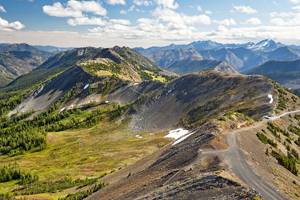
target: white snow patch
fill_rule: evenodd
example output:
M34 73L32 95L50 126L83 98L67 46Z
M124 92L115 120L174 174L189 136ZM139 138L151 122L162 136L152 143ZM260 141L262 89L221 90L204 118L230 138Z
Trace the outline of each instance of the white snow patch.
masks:
M183 136L174 142L172 145L173 146L183 141L189 137L193 134L193 133L193 132L186 135Z
M139 139L143 139L144 138L140 135L136 135L135 137Z
M172 138L176 140L188 134L189 132L189 131L182 128L178 128L180 129L177 129L169 131L169 134L164 137L168 138Z
M89 86L89 84L86 84L83 89L86 90Z
M274 100L272 94L268 94L268 98L270 99L269 103L272 104Z
M172 144L173 146L183 141L193 134L195 132L190 133L189 131L182 128L178 128L180 129L177 129L169 131L169 134L164 137L166 138L170 138L175 139L175 142Z

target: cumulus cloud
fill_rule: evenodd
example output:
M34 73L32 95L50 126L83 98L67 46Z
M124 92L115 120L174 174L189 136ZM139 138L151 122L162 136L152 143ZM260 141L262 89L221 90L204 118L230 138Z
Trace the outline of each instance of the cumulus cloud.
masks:
M258 11L253 8L249 6L233 6L234 11L246 14L251 14L258 13L256 12Z
M253 26L261 25L261 20L258 18L255 17L251 18L245 21L244 24L247 25L255 25Z
M300 0L289 0L290 3L295 4L299 4L300 2Z
M134 5L141 6L148 6L152 5L153 1L152 3L152 0L134 0L133 3Z
M5 13L6 12L5 8L1 5L0 6L0 12L4 12Z
M149 46L167 44L172 42L181 43L190 42L196 40L208 39L223 42L235 42L270 38L282 41L300 41L300 7L297 0L291 0L292 5L290 11L282 12L274 12L270 14L270 26L264 26L259 18L250 16L243 21L237 21L233 18L215 19L211 12L196 6L193 8L196 14L191 14L180 10L178 0L134 0L130 1L122 0L69 0L65 3L57 2L43 7L44 12L50 16L63 17L67 17L67 23L72 26L86 25L93 26L88 28L88 32L79 34L66 32L54 33L69 41L70 40L75 44L95 45L104 46L122 45L133 46ZM143 12L147 12L147 14L132 22L126 19L111 19L107 14L106 8L102 7L100 2L104 2L115 5L130 4L119 10L120 14L125 14L130 11ZM258 12L250 6L240 5L234 5L232 11L247 14L253 14ZM36 35L47 35L45 31ZM69 40L67 34L73 35ZM106 39L99 42L101 37ZM68 41L59 41L66 44Z
M0 17L0 30L7 31L11 31L20 30L24 28L25 27L22 23L18 21L12 22L11 23L4 19Z
M167 9L157 8L152 14L156 19L166 24L166 26L177 28L184 28L188 29L190 26L201 25L207 25L211 24L211 20L210 17L204 14L196 15L188 15L181 13L179 13L171 9Z
M241 42L256 41L261 39L270 38L286 43L300 43L300 26L287 26L283 27L279 26L263 26L241 27L228 28L220 26L217 30L204 31L202 30L193 31L187 30L165 30L162 26L158 26L154 19L142 18L138 20L138 21L136 26L132 26L116 24L111 24L109 27L119 31L115 32L107 27L104 32L95 29L92 32L85 34L73 32L53 31L15 31L7 34L3 31L0 31L0 38L5 41L10 42L24 42L32 44L64 46L68 47L87 46L93 46L110 47L116 45L123 45L132 47L141 46L147 47L157 45L167 45L171 42L182 43L188 43L192 41L205 39L228 43L237 42ZM105 40L99 40L99 37L105 35Z
M158 5L163 7L164 8L172 9L176 9L180 6L179 5L175 0L156 0L156 2Z
M227 18L229 19L218 20L214 20L214 24L215 23L219 25L226 26L230 26L237 25L236 21L232 18Z
M102 26L106 24L105 20L101 19L103 18L97 17L90 17L92 18L86 17L79 17L75 18L71 18L67 20L67 23L72 26L83 25L97 25Z
M113 5L119 4L124 5L126 4L126 1L124 0L107 0L107 3Z
M158 7L152 13L152 18L141 18L137 20L135 24L131 24L125 21L117 20L109 20L107 24L95 28L89 29L90 33L87 35L97 37L95 36L101 37L106 36L113 37L117 40L119 38L130 40L152 40L175 41L181 41L191 39L194 33L200 33L200 27L210 25L212 21L209 16L203 14L195 15L188 15L181 13L175 11L175 10L166 8Z
M296 11L291 11L289 12L274 12L270 13L271 21L270 19L271 24L273 24L279 26L300 26L300 12Z
M105 16L107 13L106 9L102 7L102 6L99 2L93 1L85 1L69 0L66 6L59 2L57 2L52 5L47 5L43 6L43 11L50 16L61 17L83 17L83 12L91 13L96 15Z
M120 14L124 15L127 14L127 11L123 9L121 11L120 9Z
M280 26L254 26L250 27L242 27L230 28L224 29L221 31L210 32L208 37L213 40L224 41L232 42L257 40L262 39L269 38L289 43L293 41L293 42L300 41L300 27L298 26L288 26L284 27Z

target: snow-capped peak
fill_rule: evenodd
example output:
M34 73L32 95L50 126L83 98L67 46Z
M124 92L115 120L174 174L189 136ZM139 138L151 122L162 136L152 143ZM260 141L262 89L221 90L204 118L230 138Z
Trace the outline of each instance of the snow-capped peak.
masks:
M249 48L254 50L261 51L271 51L276 49L282 46L280 43L278 43L271 39L266 39L261 41L251 45L250 44Z

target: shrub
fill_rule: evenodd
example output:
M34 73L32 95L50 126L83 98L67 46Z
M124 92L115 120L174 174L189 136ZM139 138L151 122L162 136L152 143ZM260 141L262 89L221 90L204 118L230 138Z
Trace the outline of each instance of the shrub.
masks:
M300 138L299 136L297 140L295 140L295 144L297 144L300 148Z
M16 190L16 194L23 195L28 195L44 193L53 193L64 190L69 188L76 187L80 188L96 183L97 179L98 178L88 179L81 179L73 180L69 178L64 178L64 179L56 181L42 182L37 182L30 184L24 185L24 187L23 187L17 191Z
M269 144L275 148L277 147L277 143L274 141L270 139L262 133L260 132L259 132L256 134L258 138L261 142L265 144Z
M297 176L298 174L297 163L297 159L292 156L289 153L288 156L283 155L285 154L278 153L274 151L272 151L272 155L275 157L279 164L286 168L287 169L295 175Z
M70 194L63 198L58 199L61 200L80 200L84 199L94 193L103 188L105 185L104 183L100 183L98 184L97 184L93 186L89 189L85 191L81 191L73 194Z
M31 173L25 172L20 170L17 166L13 165L7 165L0 167L0 182L6 182L14 180L19 180L19 184L27 184L35 182L38 180L38 176Z
M280 139L280 134L278 133L283 132L285 132L277 126L271 122L268 122L268 124L267 128L276 138Z
M289 124L288 130L293 133L299 136L300 136L300 128L296 126L290 125Z
M265 144L268 144L268 138L262 133L258 132L256 135L261 142Z
M15 197L11 194L0 194L0 200L15 200Z

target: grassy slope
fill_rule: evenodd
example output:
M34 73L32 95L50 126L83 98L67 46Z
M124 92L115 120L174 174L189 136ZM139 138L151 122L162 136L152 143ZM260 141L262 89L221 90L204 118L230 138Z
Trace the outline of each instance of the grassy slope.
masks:
M67 176L74 178L97 177L106 173L110 173L133 163L147 155L157 150L169 142L163 138L164 133L151 134L144 132L135 132L127 129L127 122L111 122L103 121L95 127L88 129L72 130L55 133L49 133L47 137L48 143L48 147L44 150L40 152L30 153L26 153L23 155L13 157L3 156L0 157L0 163L3 164L17 162L23 170L32 171L39 175L41 181L53 180L57 180ZM0 184L0 192L8 192L14 187L14 182L4 183ZM55 199L64 193L48 194L44 195ZM142 140L136 137L137 134L142 135Z

